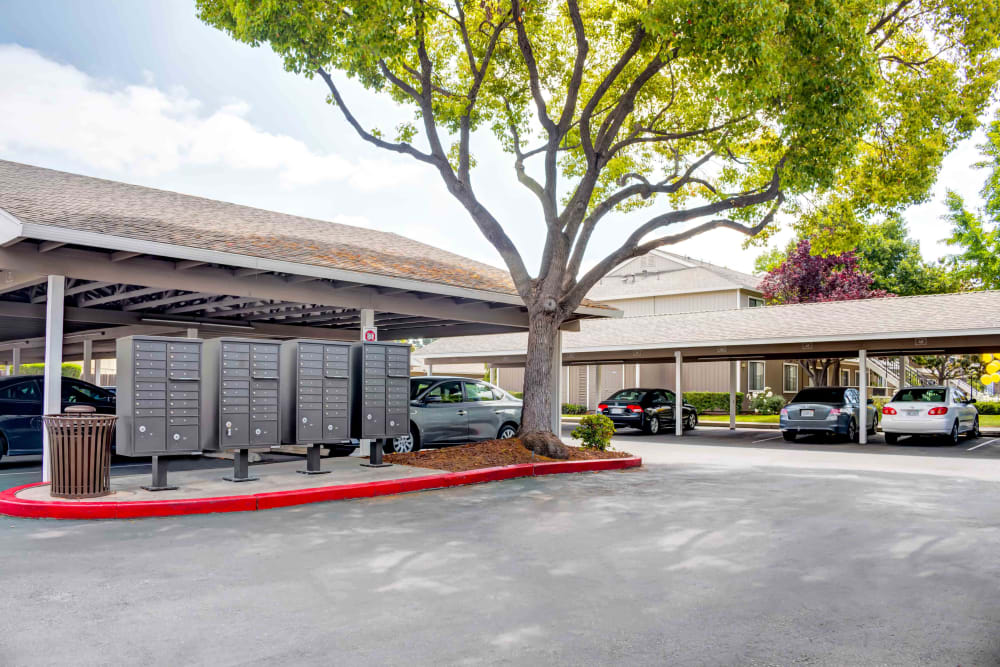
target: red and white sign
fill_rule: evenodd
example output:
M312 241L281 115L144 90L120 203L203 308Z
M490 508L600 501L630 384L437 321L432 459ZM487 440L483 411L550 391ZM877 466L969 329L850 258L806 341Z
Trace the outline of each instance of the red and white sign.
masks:
M362 339L366 342L373 342L377 341L377 330L375 327L365 328Z

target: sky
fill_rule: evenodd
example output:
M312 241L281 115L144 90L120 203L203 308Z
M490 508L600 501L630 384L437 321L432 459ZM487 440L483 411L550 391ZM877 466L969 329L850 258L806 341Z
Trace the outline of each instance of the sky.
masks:
M359 140L334 107L327 104L325 84L285 71L279 57L266 47L251 48L198 21L193 0L88 0L3 0L0 13L0 158L396 233L503 268L503 262L430 167L405 156L383 151ZM505 226L533 271L541 256L537 202L516 180L511 157L492 145L489 135L477 135L473 147L477 163L472 181L484 203ZM930 201L905 212L911 231L926 259L936 259L951 251L941 242L949 233L943 201L947 189L957 190L975 207L986 174L972 168L982 136L978 134L947 157ZM730 230L716 230L665 250L750 272L760 248L743 249L744 236ZM352 110L369 127L393 128L412 114L346 80L340 82ZM595 263L621 236L629 221L609 217L594 236L587 264Z

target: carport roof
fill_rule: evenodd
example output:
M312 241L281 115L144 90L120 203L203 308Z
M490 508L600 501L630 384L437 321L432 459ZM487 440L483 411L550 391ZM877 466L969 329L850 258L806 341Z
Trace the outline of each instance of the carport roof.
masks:
M392 233L265 210L225 202L0 160L0 207L25 224L177 246L381 276L408 279L508 295L518 295L509 274L501 269Z
M607 353L605 358L619 360L626 356L624 352L639 350L699 350L706 355L718 354L721 359L736 348L759 346L798 345L802 356L811 356L819 351L813 344L849 341L887 341L900 348L920 347L919 339L976 336L993 337L1000 349L1000 323L993 314L1000 311L1000 290L948 294L815 303L585 321L581 322L580 332L563 332L563 355L578 353ZM528 339L525 332L495 335L456 337L435 341L414 354L426 361L489 360L523 356Z

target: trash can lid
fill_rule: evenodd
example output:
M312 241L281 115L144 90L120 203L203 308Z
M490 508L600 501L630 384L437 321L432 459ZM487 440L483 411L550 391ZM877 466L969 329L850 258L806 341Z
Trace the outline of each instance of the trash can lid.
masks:
M97 409L93 406L84 404L78 405L72 405L65 408L64 413L68 414L72 414L95 413Z

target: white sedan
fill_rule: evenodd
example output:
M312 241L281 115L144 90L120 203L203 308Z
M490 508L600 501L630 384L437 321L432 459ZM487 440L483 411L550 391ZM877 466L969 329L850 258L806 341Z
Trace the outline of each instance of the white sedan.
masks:
M979 416L973 400L969 400L957 389L940 386L903 388L882 409L882 429L887 443L894 444L901 435L927 435L947 437L951 443L957 444L962 433L971 438L979 437Z

